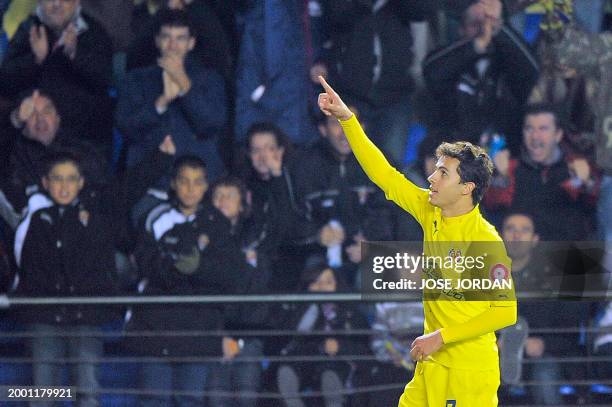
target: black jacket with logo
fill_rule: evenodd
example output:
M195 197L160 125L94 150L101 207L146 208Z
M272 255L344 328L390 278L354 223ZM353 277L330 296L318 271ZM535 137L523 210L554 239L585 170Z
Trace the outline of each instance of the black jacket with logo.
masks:
M171 203L162 203L150 212L146 222L146 232L137 247L136 258L143 277L143 293L149 295L202 295L235 294L243 292L245 260L242 252L230 234L230 223L216 208L206 206L199 209L194 215L185 216ZM225 320L224 309L221 304L204 305L196 304L156 305L135 306L130 329L135 330L212 331L223 329ZM221 353L221 338L217 336L151 336L137 339L137 349L146 354L179 356L200 355L217 355ZM196 258L194 268L189 271L177 266L184 257Z

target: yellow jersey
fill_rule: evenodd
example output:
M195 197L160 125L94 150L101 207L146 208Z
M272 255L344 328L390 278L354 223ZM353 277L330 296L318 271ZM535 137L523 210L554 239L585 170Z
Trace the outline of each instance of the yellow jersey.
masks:
M424 244L423 251L426 256L448 257L450 250L466 253L471 242L492 242L487 253L486 270L492 272L500 269L509 274L511 264L501 238L495 229L481 214L477 205L469 213L455 217L442 217L440 208L433 206L429 201L428 190L419 188L389 164L380 151L366 136L354 115L348 120L340 122L356 157L370 179L384 191L387 199L393 201L413 216L420 224L424 232ZM451 300L444 298L433 300L424 298L425 334L440 330L445 344L441 349L430 356L431 360L451 368L478 370L499 369L498 351L494 331L516 322L516 302L513 288L511 294L498 300L484 301ZM448 247L456 244L463 247Z

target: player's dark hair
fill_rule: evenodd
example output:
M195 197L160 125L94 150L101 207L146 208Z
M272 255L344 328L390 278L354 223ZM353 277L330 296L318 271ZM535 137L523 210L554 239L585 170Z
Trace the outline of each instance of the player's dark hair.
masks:
M183 155L175 160L172 171L172 179L176 179L180 173L182 169L186 167L194 169L198 169L202 170L205 175L207 174L207 167L205 162L200 158L196 156L192 155Z
M459 141L452 143L447 142L440 144L436 150L436 156L439 157L443 156L457 159L460 163L457 169L459 175L462 183L472 182L476 185L472 193L472 200L474 205L478 204L481 200L490 183L494 167L490 158L483 148L468 142Z

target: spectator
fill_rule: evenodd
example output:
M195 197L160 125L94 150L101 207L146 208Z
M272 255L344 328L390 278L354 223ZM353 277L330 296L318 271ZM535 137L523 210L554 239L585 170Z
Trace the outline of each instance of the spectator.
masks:
M20 93L33 87L41 88L51 95L56 102L66 130L74 137L94 142L99 146L109 147L112 121L110 100L107 94L112 74L112 47L110 39L104 30L96 21L81 13L80 0L55 1L51 0L39 0L36 13L21 24L17 32L11 40L0 70L0 82L4 84L0 93L5 97L13 99Z
M505 217L501 235L508 249L508 254L512 260L512 274L517 292L527 292L538 293L545 298L549 298L555 285L553 278L557 271L551 270L552 261L537 254L536 248L539 239L533 218L526 213L515 213ZM526 319L530 330L573 327L578 328L585 325L588 305L579 302L561 301L539 301L527 298L519 303L518 315ZM538 405L552 405L563 404L557 385L546 384L553 381L580 379L580 374L586 373L578 369L564 370L560 362L551 361L544 363L533 363L527 365L526 379L544 382L531 388L532 401ZM579 335L575 333L532 334L527 337L524 347L526 358L539 359L546 357L577 356L582 355L583 350L579 345Z
M322 391L325 407L338 407L343 405L343 395L324 393L338 393L350 386L358 386L361 379L360 367L353 361L335 361L334 356L353 355L365 355L368 349L363 341L347 335L328 336L306 335L312 331L347 331L366 328L366 322L354 308L346 304L328 303L305 304L291 310L291 321L287 323L289 328L298 330L298 334L280 353L285 356L311 356L315 355L326 357L326 361L300 362L298 368L284 364L280 366L277 372L277 380L279 391L283 396L287 406L305 406L301 399L290 396L308 387ZM326 264L324 260L316 258L309 263L302 274L303 290L312 293L338 292L344 289L343 283L336 272Z
M473 4L465 11L461 29L462 38L448 46L431 53L424 62L423 72L428 89L439 102L442 114L440 118L441 124L451 132L468 141L477 142L483 132L497 132L508 136L510 146L516 149L520 144L518 137L520 130L517 125L522 114L522 107L538 77L539 71L538 64L528 47L513 30L505 24L502 18L502 6L500 0L482 0Z
M343 253L346 247L361 240L384 240L390 236L391 230L389 210L381 192L373 185L361 168L353 154L339 122L334 117L327 117L321 126L322 138L306 151L296 174L296 192L302 207L308 208L308 216L310 220L310 228L303 233L309 232L310 241L315 244L315 251L325 250L330 265L340 268L347 259ZM354 281L355 277L351 272L345 279L350 282Z
M84 12L100 22L111 38L113 46L113 50L120 52L126 50L132 34L130 24L131 15L134 5L133 0L81 0Z
M589 224L597 196L599 182L597 174L590 163L584 158L564 152L560 143L564 134L559 118L554 108L544 105L533 105L527 109L524 121L523 136L523 146L520 159L510 159L507 151L498 153L494 160L496 171L491 186L484 199L484 204L487 209L496 210L503 208L532 213L540 236L542 240L584 240L590 231Z
M268 227L265 247L272 264L273 275L270 288L275 291L296 290L300 273L291 273L290 270L301 270L308 250L301 246L302 232L306 224L305 211L298 203L295 190L295 175L298 162L296 154L288 138L281 129L271 123L254 123L247 132L246 152L244 176L248 187L251 192L253 212L264 216Z
M154 208L149 214L146 224L146 232L138 245L135 256L143 278L143 293L154 295L200 295L241 293L245 266L244 257L230 235L229 221L214 208L203 204L203 198L208 186L206 167L203 161L195 156L182 156L175 162L172 180L173 199ZM148 307L135 309L130 328L139 331L180 331L189 330L211 331L224 329L224 312L220 305L200 306L189 304L158 304ZM161 361L143 365L140 375L141 389L151 391L161 390L168 391L174 390L202 392L202 395L174 396L175 405L184 406L203 403L203 392L213 373L214 364L209 362L195 362L181 363ZM180 357L223 356L229 359L237 354L232 338L180 336L156 336L140 338L129 344L138 352L156 357ZM171 403L170 395L147 394L141 397L141 405L167 405Z
M236 69L236 104L235 141L244 142L249 127L255 122L272 122L282 129L295 144L305 144L317 136L309 110L310 91L311 87L307 74L304 25L304 1L296 0L283 1L277 0L257 0L250 3L244 12L243 19L244 23Z
M142 2L134 8L132 18L132 30L135 34L127 52L127 70L146 67L155 64L158 56L158 51L155 44L155 38L157 34L157 20L160 16L159 12L168 9L185 11L194 23L196 42L193 52L194 56L206 67L216 70L228 83L232 76L232 58L227 37L219 19L213 9L205 1L183 0L152 0Z
M394 0L382 2L365 2L357 0L341 1L328 0L323 2L323 17L326 25L338 29L329 33L331 46L328 58L323 58L313 79L318 83L318 74L328 74L341 94L347 95L348 101L356 106L367 123L374 142L388 151L395 160L400 160L404 150L412 113L411 99L415 86L415 81L411 74L413 59L413 39L410 25L411 21L421 21L427 18L432 11L432 1L408 1Z
M14 251L16 262L20 269L14 284L18 295L51 297L111 295L116 294L116 284L112 276L115 270L115 247L121 234L119 230L125 222L123 207L128 206L159 173L163 163L175 150L170 139L166 139L151 160L152 166L129 174L128 179L98 195L86 195L83 190L87 180L77 158L69 153L57 152L48 158L42 180L44 191L30 196L28 204L28 211L16 231ZM33 384L37 386L60 386L62 382L61 370L65 364L50 362L67 357L84 359L70 366L71 382L79 387L79 405L97 405L97 359L102 356L102 339L96 334L100 329L99 324L120 318L117 311L110 307L79 305L70 306L58 305L43 307L23 307L14 312L17 319L36 335L29 342L33 365ZM83 335L86 331L93 335Z
M577 73L576 69L571 69L561 65L555 51L554 44L548 37L544 37L539 47L542 64L542 73L529 98L529 104L545 103L557 106L564 117L569 118L568 129L570 140L575 139L582 140L589 139L594 130L594 109L593 98L596 83L591 79ZM592 147L592 141L587 144Z
M612 272L612 220L610 216L612 212L612 66L612 34L608 32L597 34L588 34L560 24L560 40L556 48L560 64L576 70L578 73L595 82L596 91L590 101L590 105L594 107L595 119L596 162L604 175L602 181L597 208L598 224L601 237L606 241L606 256L603 261L608 272Z
M407 376L413 374L415 366L410 357L411 344L422 331L424 322L423 307L420 302L376 303L375 319L372 328L374 334L370 343L371 348L376 357L378 362L372 370L372 377L375 384L386 385L399 383L401 385L397 389L373 393L370 397L369 407L382 407L392 405L399 399Z
M261 216L251 213L251 207L247 201L248 193L245 186L239 179L228 177L220 180L211 188L212 204L231 222L231 235L242 251L247 265L241 278L244 282L246 294L267 294L270 278L270 263L263 244L267 236L267 224L259 224ZM235 394L246 392L258 392L261 386L262 364L257 361L241 361L242 358L263 358L263 338L247 336L230 338L234 349L238 349L238 353L217 366L215 374L212 379L211 388L217 391L226 391ZM265 320L269 317L267 304L240 304L229 307L234 314L226 327L230 330L259 330L269 328ZM210 396L211 406L239 406L243 407L256 406L257 399L253 397L240 397L236 399L225 397Z
M108 180L107 165L105 158L97 152L95 148L85 141L72 138L65 130L65 126L54 101L50 95L40 90L36 90L25 93L18 106L11 114L11 121L14 127L6 132L6 143L9 154L6 158L5 176L0 183L0 188L6 199L2 204L6 214L11 213L12 220L4 218L8 224L15 227L20 214L32 194L42 191L40 183L45 173L42 158L50 153L60 151L69 151L80 159L82 174L88 181L85 189L90 191L97 188Z
M217 149L219 135L226 123L225 94L223 80L220 75L201 66L197 60L190 56L196 42L195 35L189 17L184 11L168 10L159 16L156 43L161 56L156 64L129 72L125 83L120 92L116 115L116 124L128 141L128 166L133 166L139 163L147 151L151 151L166 134L171 134L176 144L178 156L187 153L196 155L208 162L208 176L213 180L223 172L224 166Z

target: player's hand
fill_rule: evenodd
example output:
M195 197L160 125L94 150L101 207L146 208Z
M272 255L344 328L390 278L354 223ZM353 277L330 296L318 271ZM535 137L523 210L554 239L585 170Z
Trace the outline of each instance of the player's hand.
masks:
M45 60L48 55L49 51L49 47L47 34L45 26L41 25L39 26L33 25L30 30L29 37L30 46L35 57L36 64L41 64Z
M351 118L353 114L339 96L325 80L322 76L319 76L319 81L326 92L319 94L318 101L318 105L323 113L328 116L334 116L336 119L345 121Z
M421 361L425 360L428 356L434 353L440 349L444 344L442 337L439 330L426 335L419 336L412 342L410 354L412 359L415 361Z
M529 357L536 358L542 357L545 349L545 344L543 339L539 337L528 337L525 343L525 352Z

